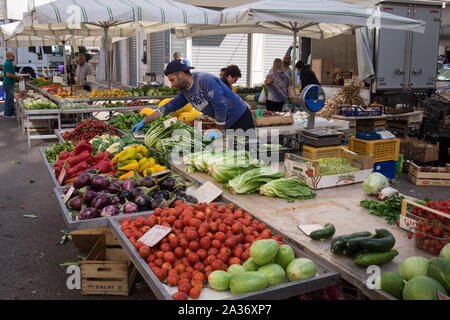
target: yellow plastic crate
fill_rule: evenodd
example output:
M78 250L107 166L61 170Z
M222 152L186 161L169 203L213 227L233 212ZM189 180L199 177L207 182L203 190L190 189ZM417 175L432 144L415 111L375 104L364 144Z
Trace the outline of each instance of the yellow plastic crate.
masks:
M388 161L393 160L397 161L399 156L400 146L400 139L373 140L369 141L359 139L352 137L349 140L349 149L355 153L362 154L370 156L374 156L374 162Z
M316 160L322 158L339 157L340 155L340 149L342 149L342 146L320 147L314 147L307 145L303 144L303 153L302 157L307 159Z

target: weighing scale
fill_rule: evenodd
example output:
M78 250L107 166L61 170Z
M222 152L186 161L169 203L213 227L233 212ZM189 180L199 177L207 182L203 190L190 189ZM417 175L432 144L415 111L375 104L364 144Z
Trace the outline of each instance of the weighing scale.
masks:
M312 84L305 87L300 94L300 103L303 108L309 115L307 125L307 129L303 130L301 134L304 143L316 147L328 146L341 144L341 133L337 131L328 129L315 129L315 114L325 107L325 94L323 88L318 85Z

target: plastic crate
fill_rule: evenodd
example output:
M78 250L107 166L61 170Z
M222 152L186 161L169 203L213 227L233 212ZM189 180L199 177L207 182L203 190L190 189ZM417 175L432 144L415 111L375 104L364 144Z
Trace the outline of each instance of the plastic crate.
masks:
M379 105L373 105L369 106L362 106L364 107L356 106L340 106L339 109L339 115L347 116L348 117L353 116L357 117L358 116L379 116L383 114L383 106ZM366 108L370 108L375 110L366 110Z
M374 156L374 161L379 162L393 160L397 160L399 156L400 146L400 138L393 139L377 140L367 141L351 137L349 140L349 150L353 151L353 152L370 156Z
M304 146L303 144L303 157L308 159L315 160L322 158L339 157L340 155L340 151L342 148L342 146L320 147L313 147L305 144Z
M393 160L389 161L386 161L374 163L374 167L373 172L378 172L382 174L387 178L391 180L396 178L396 168L397 162Z
M371 131L366 131L368 132L357 132L356 134L356 138L359 139L368 141L375 140L379 140L381 139L381 135L375 132Z

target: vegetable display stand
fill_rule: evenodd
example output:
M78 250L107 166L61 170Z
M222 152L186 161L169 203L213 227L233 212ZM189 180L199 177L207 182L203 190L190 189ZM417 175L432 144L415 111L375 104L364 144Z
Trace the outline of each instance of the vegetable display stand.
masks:
M338 284L339 278L339 274L323 264L313 260L317 268L317 273L315 277L308 279L282 283L260 290L238 295L234 295L229 291L217 291L205 286L199 296L199 300L214 300L231 299L235 300L244 299L259 300L266 299L284 299L310 292ZM141 257L136 249L121 230L121 221L123 217L109 217L111 230L123 247L138 270L157 298L163 300L172 300L172 295L178 290L176 286L172 287L160 281L155 275L145 260ZM303 257L312 259L301 250L288 243L294 250L295 257ZM148 218L149 214L139 214L145 218ZM133 213L133 217L140 216Z
M416 185L427 186L435 186L450 187L450 164L448 164L444 167L421 167L412 162L409 166L409 170L408 177L409 181Z
M57 187L61 187L54 172L54 164L48 162L47 158L45 154L45 149L46 151L47 147L41 147L40 150L41 156L42 156L53 182L56 188Z
M78 230L82 230L92 228L105 227L109 226L108 217L103 217L99 216L95 218L82 220L78 220L78 212L70 212L63 200L64 196L64 191L65 187L55 187L54 192L58 201L60 207L60 211L62 215L64 220L68 226L69 231ZM154 211L144 211L139 214L151 213ZM131 216L128 214L126 215L121 213L119 214L124 216Z
M136 269L128 257L125 251L119 246L109 246L105 240L105 234L99 237L86 259L81 262L81 291L83 295L111 295L128 296L134 284L137 273Z
M407 199L403 199L402 203L400 221L400 227L414 233L416 248L424 250L433 255L439 255L440 251L446 244L450 243L450 219L450 215ZM407 209L409 204L415 207L410 213Z
M365 155L370 156L374 156L374 161L377 162L393 160L397 160L399 156L400 146L400 139L373 140L369 141L353 138L349 138L349 149L354 152Z
M362 182L372 173L373 167L373 157L371 157L360 155L340 147L339 153L334 156L339 157L348 161L352 167L358 168L359 170L350 172L327 175L321 175L320 170L320 164L318 160L313 160L287 153L284 164L284 170L287 177L296 176L303 180L312 189L316 190L324 188L340 186L345 185Z

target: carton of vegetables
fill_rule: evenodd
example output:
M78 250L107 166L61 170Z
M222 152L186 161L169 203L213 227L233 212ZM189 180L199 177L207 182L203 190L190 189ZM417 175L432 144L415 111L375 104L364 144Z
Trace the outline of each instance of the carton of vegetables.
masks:
M315 160L305 158L292 154L286 154L284 165L284 169L286 177L296 176L302 179L310 188L315 190L325 188L351 184L362 182L372 173L373 167L373 156L360 155L346 149L341 148L335 157L331 158L322 158Z

